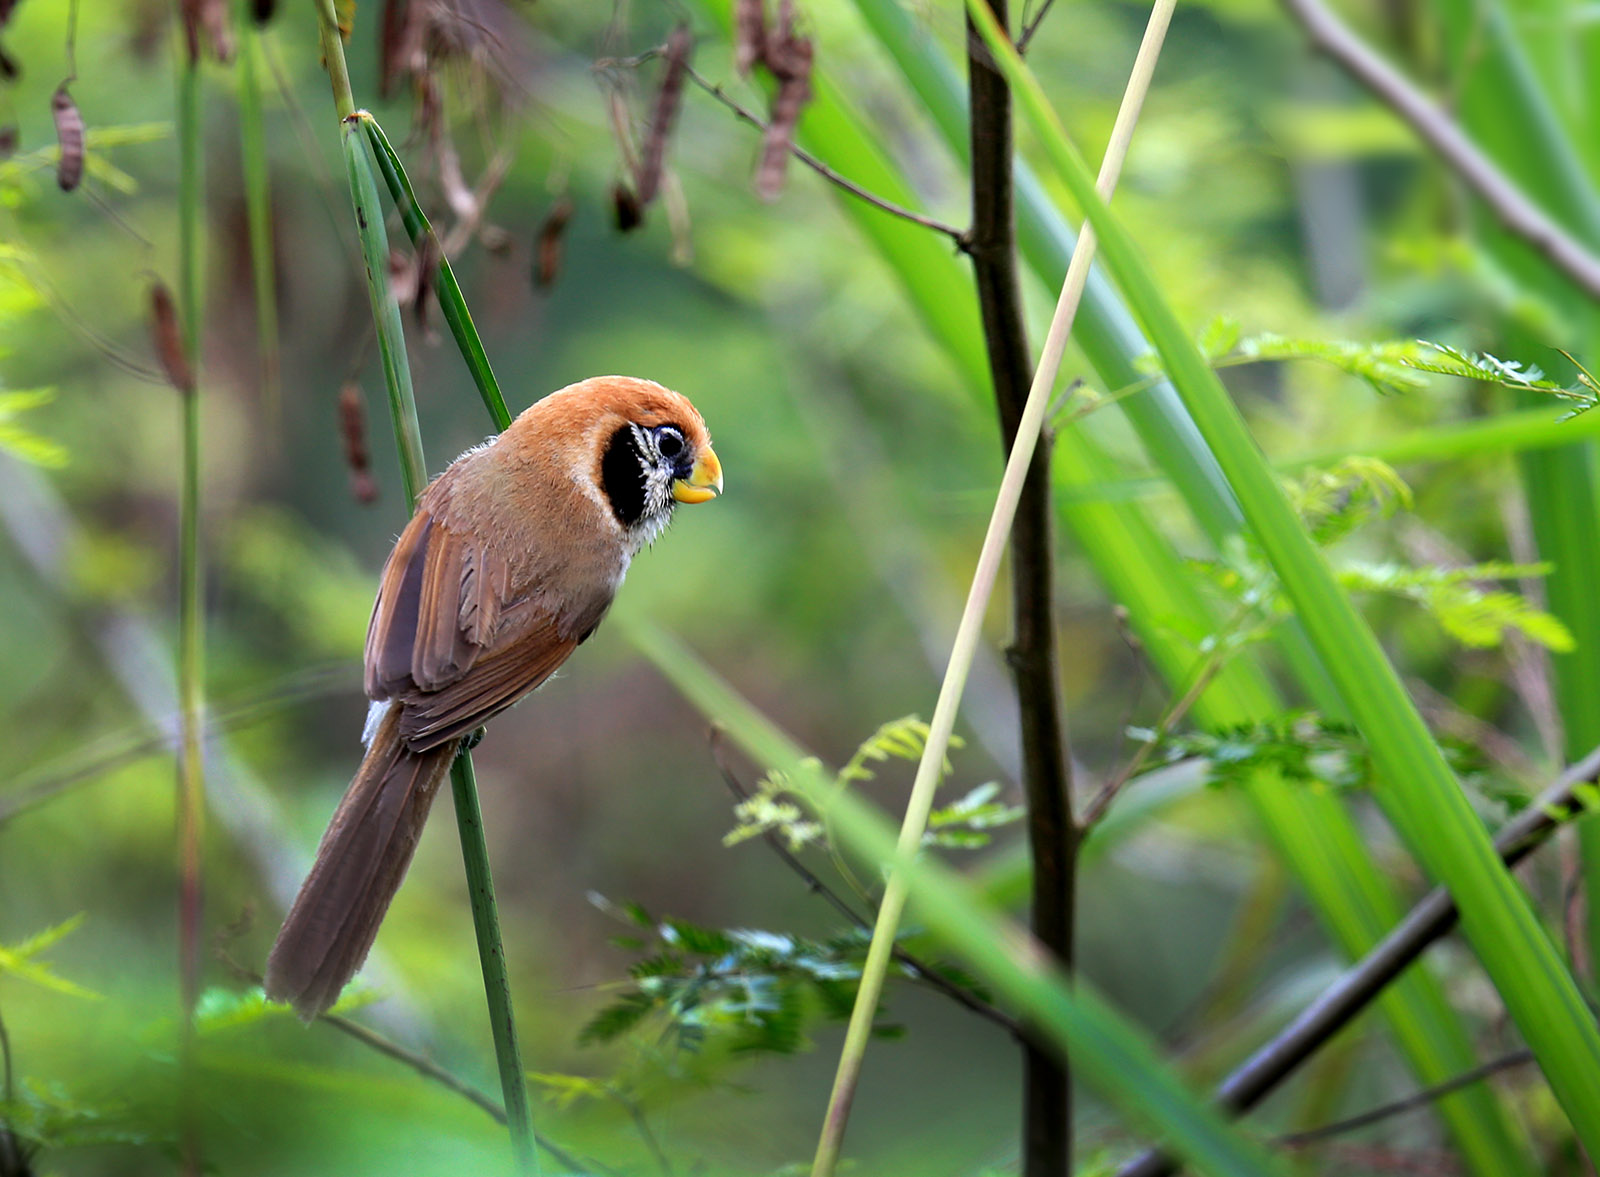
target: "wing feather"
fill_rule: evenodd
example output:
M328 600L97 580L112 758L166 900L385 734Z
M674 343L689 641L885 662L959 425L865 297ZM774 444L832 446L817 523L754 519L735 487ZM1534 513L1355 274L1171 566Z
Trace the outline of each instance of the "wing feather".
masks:
M582 638L527 599L510 605L510 571L503 557L465 540L424 506L404 530L384 569L367 637L366 692L374 699L396 699L400 705L401 737L410 749L420 752L465 735L545 681L574 650ZM609 596L597 606L602 613Z
M567 658L578 645L578 638L561 637L553 620L544 621L507 646L480 659L468 673L454 683L434 691L418 691L402 696L401 734L409 747L418 752L467 734L544 682Z

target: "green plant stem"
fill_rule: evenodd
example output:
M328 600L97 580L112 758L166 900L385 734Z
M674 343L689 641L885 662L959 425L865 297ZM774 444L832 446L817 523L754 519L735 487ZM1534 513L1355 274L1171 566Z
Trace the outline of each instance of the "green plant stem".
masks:
M503 431L511 422L511 416L450 263L418 201L405 170L378 122L365 110L355 114L365 131L377 164L414 246L420 249L425 241L432 238L435 244L434 255L439 258L437 278L434 287L442 312L496 428Z
M354 103L331 0L317 0L321 41L339 114L350 187L389 397L397 447L409 502L414 504L426 484L426 471L399 308L387 283L388 245L380 201ZM452 766L455 807L494 1042L514 1155L520 1172L537 1175L541 1171L504 960L499 921L470 755L463 749Z
M400 309L387 283L389 249L380 199L360 131L353 121L347 119L340 128L354 212L362 249L367 288L375 322L379 350L408 507L413 509L427 484L426 466Z
M238 95L241 163L248 225L260 364L261 399L269 437L277 439L282 423L279 334L276 281L271 214L270 172L266 146L258 61L261 34L244 5L240 6L237 91Z
M1039 435L1095 249L1095 235L1088 231L1081 235L1066 276L1010 454L941 688L901 829L897 857L908 861L920 846L952 732L954 720L1006 542ZM889 877L870 944L812 1170L813 1177L830 1177L836 1168L871 1028L909 888L905 873L898 868ZM1099 182L1106 196L1113 192L1175 1L1157 0L1108 147Z
M451 776L455 807L475 929L505 1105L505 1113L519 1167L526 1172L539 1172L531 1110L518 1040L514 1026L512 1000L472 758L463 750L452 763Z
M205 788L202 743L204 723L203 577L199 547L201 429L198 381L200 370L200 232L203 220L202 129L199 62L190 60L180 66L178 89L179 201L179 254L178 297L182 345L197 386L180 391L182 451L179 515L179 625L178 680L180 741L177 778L177 810L180 887L179 910L180 1036L180 1150L184 1172L197 1175L201 1169L196 1105L193 1020L201 989Z

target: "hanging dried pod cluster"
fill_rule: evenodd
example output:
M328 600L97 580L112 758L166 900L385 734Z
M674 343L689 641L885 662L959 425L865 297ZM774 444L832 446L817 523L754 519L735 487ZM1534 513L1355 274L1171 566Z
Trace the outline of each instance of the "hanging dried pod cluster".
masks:
M343 454L350 473L351 494L360 504L370 504L376 500L379 491L370 469L370 455L367 447L364 405L360 385L354 381L347 381L341 389L338 401L338 418Z
M192 395L195 390L195 379L184 348L177 310L170 290L158 279L153 281L150 290L151 329L153 345L163 370L172 386L181 393Z
M647 207L655 198L660 188L667 144L679 114L694 40L686 24L680 24L672 33L665 47L662 77L641 151L635 178L635 190L641 207Z
M190 64L197 63L200 59L203 45L208 47L214 60L225 63L233 59L235 47L229 16L227 0L180 0L180 12Z
M0 79L8 81L14 80L20 76L20 69L15 60L0 45ZM4 29L9 22L16 5L16 0L0 0L0 30Z
M427 142L442 196L458 220L455 229L440 232L445 256L454 256L475 235L488 250L504 249L506 233L486 220L487 206L510 168L510 150L498 151L475 184L465 176L445 111L445 87L440 83L443 70L453 66L465 71L471 84L459 89L481 101L480 116L525 94L533 63L524 28L505 0L385 0L378 25L379 92L386 99L409 90L414 99L413 131Z
M765 0L735 0L734 58L737 71L744 77L758 65L763 66L777 84L755 178L755 189L765 200L775 199L782 189L798 119L811 95L810 81L813 62L813 41L797 33L794 0L779 0L776 20L770 27L766 19Z
M85 123L64 82L52 95L52 115L59 145L57 172L58 185L62 191L71 192L77 188L83 178L85 162Z
M559 272L562 258L565 231L575 211L575 206L569 195L562 193L554 202L542 223L536 239L533 278L535 287L542 290L551 288Z

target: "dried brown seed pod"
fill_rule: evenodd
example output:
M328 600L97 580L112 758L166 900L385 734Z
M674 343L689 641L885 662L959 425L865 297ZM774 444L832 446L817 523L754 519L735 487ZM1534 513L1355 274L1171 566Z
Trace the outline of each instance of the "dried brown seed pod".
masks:
M199 61L201 48L201 35L203 22L202 9L205 0L180 0L179 11L184 34L189 63L193 65Z
M73 191L80 183L84 174L85 129L82 117L64 82L55 92L52 98L52 112L59 145L59 155L57 173L59 187L64 191Z
M351 474L351 491L356 500L363 504L370 504L377 499L377 487L370 470L370 455L366 444L365 411L360 385L354 381L347 381L341 388L338 403L338 419L344 457Z
M195 390L195 379L184 348L176 306L168 288L157 278L150 289L151 329L154 346L162 367L173 387L183 393L192 395Z
M565 231L575 211L575 207L570 197L564 192L554 203L542 223L537 237L533 278L536 289L549 289L554 283L559 273L563 252Z
M747 76L754 65L765 60L767 37L765 14L765 0L735 0L733 44L735 69L740 76Z
M763 199L773 200L781 193L793 139L799 118L811 95L810 79L814 47L810 38L796 37L790 29L784 31L777 49L769 42L768 67L779 81L755 179L756 190Z
M694 40L687 24L679 24L668 39L664 56L665 64L662 79L642 149L636 180L637 193L641 206L648 206L654 199L659 189L667 144L681 106L684 85Z
M235 51L227 0L200 0L200 22L208 40L213 58L222 63L232 62Z
M614 185L612 191L613 208L617 229L624 234L639 227L643 221L643 209L637 197L625 181L618 180Z

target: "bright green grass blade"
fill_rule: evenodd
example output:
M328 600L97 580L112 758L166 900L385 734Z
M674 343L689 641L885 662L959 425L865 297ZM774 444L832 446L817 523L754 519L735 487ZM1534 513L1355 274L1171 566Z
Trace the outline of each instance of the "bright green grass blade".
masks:
M355 117L363 126L379 168L414 245L420 250L425 242L432 239L438 261L438 269L435 287L442 312L496 428L503 431L511 422L511 417L452 267L420 206L401 162L375 118L365 111L358 111Z
M1350 958L1359 957L1396 923L1403 912L1338 799L1264 776L1245 791L1275 849L1293 870L1324 925ZM1133 626L1167 682L1180 685L1193 670L1194 655L1174 638L1174 621L1192 633L1214 632L1218 623L1182 561L1141 512L1107 504L1085 506L1063 503L1063 517L1113 598L1129 609ZM1422 1084L1440 1083L1477 1063L1470 1039L1434 979L1423 969L1413 969L1392 987L1379 1003L1401 1048ZM914 207L916 196L879 150L867 129L844 109L835 90L824 87L801 125L805 144L838 169L888 199ZM1438 1104L1466 1159L1482 1177L1530 1176L1535 1170L1492 1093L1479 1086L1454 1094ZM1151 452L1169 463L1193 466L1187 484L1196 514L1226 533L1237 529L1236 508L1208 450L1188 444L1194 427L1169 386L1166 400L1151 394L1157 413L1176 413L1178 419L1151 434L1175 439L1165 454L1147 437ZM930 234L903 224L893 252L882 250L911 297L943 307L971 304L970 282L948 250ZM1229 663L1195 710L1197 720L1218 728L1278 714L1283 708L1265 674L1247 657ZM1127 313L1116 301L1106 282L1091 280L1074 334L1085 340L1085 313L1111 325L1101 343L1102 379L1112 388L1146 376L1134 361L1150 350ZM1068 497L1104 486L1121 473L1078 427L1058 434L1053 472ZM1059 267L1041 276L1047 284L1058 283L1073 236L1019 163L1019 221L1026 249L1029 223L1059 251ZM940 128L964 144L965 109L959 83L947 66L907 74ZM924 321L956 361L972 389L985 388L978 341L948 334L963 327L951 317L923 314ZM898 221L847 197L841 206L872 241ZM902 64L941 54L926 35L913 31L905 45L889 46ZM1058 254L1041 248L1029 259L1048 266ZM708 15L725 21L725 9L707 8ZM940 114L954 103L955 118Z
M400 309L388 285L389 246L380 199L368 160L363 134L356 122L348 120L341 122L341 137L379 348L408 505L414 504L426 485L427 474Z
M1071 983L1058 969L1041 964L1024 930L982 902L954 872L928 859L902 864L921 923L966 961L997 993L1071 1053L1074 1068L1135 1123L1159 1133L1169 1146L1203 1173L1243 1176L1281 1172L1269 1157L1187 1089L1160 1060L1152 1040L1122 1019L1086 982ZM837 793L792 740L746 702L680 642L626 607L615 621L633 643L708 719L722 726L743 749L765 767L787 774L800 792L829 802L830 825L852 848L887 866L896 861L894 833L879 815L847 792Z
M1576 986L1524 894L1506 869L1377 642L1301 526L1236 408L1165 302L1127 234L1096 196L1091 175L1071 144L1037 82L982 5L968 4L1059 175L1098 232L1103 257L1155 345L1171 378L1226 475L1246 518L1369 746L1383 779L1377 794L1406 843L1457 898L1464 930L1536 1055L1568 1117L1591 1154L1600 1156L1600 1034Z

